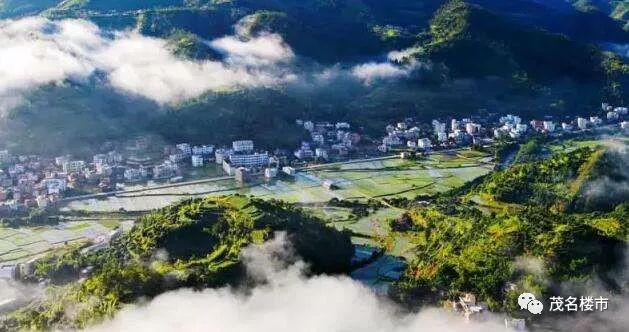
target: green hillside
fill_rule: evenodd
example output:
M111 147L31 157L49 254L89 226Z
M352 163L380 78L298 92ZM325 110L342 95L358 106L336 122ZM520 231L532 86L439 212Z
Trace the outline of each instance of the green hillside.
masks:
M564 77L587 81L604 80L604 70L602 66L603 56L600 51L589 45L581 44L562 36L513 24L500 17L477 6L458 1L452 1L437 12L430 25L432 40L426 47L428 56L432 59L445 62L456 74L476 76L491 75L510 76L520 71L524 71L535 80L544 81L553 80Z
M46 299L17 312L4 322L4 328L21 329L69 329L80 328L110 316L126 304L131 304L142 298L151 298L166 291L184 287L196 289L238 284L244 275L240 254L242 249L249 244L260 244L273 238L276 231L284 231L298 255L309 264L311 273L339 273L348 271L354 250L348 236L324 225L322 221L307 215L290 204L274 201L266 201L240 196L188 200L140 217L131 231L112 243L110 248L93 253L83 254L77 249L58 254L52 254L37 263L35 275L50 278L58 285L78 279L79 270L91 265L95 270L86 280L59 288L49 294ZM81 309L73 312L63 310L72 304L80 305Z
M434 302L456 298L463 292L474 292L494 310L504 310L516 316L524 316L515 305L517 295L525 291L540 295L558 294L561 282L583 282L591 278L602 280L605 288L620 292L623 280L614 279L615 272L622 267L623 253L629 239L629 206L626 200L618 202L609 210L584 213L572 210L571 205L582 193L580 189L593 174L593 170L601 163L606 150L602 147L592 148L585 147L569 152L558 152L547 159L515 165L503 171L492 173L465 190L448 194L438 198L429 207L411 208L408 213L410 223L406 227L414 241L416 258L411 262L403 279L398 285L397 295L400 300L411 303Z

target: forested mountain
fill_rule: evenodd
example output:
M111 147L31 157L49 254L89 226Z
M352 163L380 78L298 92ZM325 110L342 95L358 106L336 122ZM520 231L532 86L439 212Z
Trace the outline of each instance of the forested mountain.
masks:
M620 50L629 39L629 32L623 30L628 6L623 1L544 1L452 0L394 1L360 0L326 1L235 0L227 1L176 0L126 1L82 0L47 1L0 1L0 17L19 17L37 13L58 22L67 18L87 19L99 25L103 37L124 29L136 29L143 35L166 40L168 49L178 58L193 61L213 61L222 66L231 62L215 42L228 35L244 43L269 34L277 34L292 57L271 74L292 78L279 84L199 91L183 102L154 103L155 99L111 87L111 79L97 75L87 80L58 80L23 91L20 102L4 102L13 105L3 110L2 127L16 129L3 131L6 146L35 150L73 149L72 142L96 143L142 132L153 132L173 140L210 141L222 143L241 134L243 128L255 133L262 146L276 147L273 133L279 130L288 132L284 145L290 146L301 139L301 133L289 129L297 117L321 118L354 121L368 131L380 130L383 121L408 116L431 117L445 112L445 108L468 114L480 108L521 109L531 115L575 112L605 100L618 103L628 99L626 89L628 68L621 52L614 54L603 50L600 45ZM48 123L56 123L61 133L57 140L44 139ZM211 124L221 120L224 126L210 130L197 124ZM240 116L242 108L257 105L245 118ZM19 130L27 131L29 135L13 134ZM107 109L98 100L109 100ZM187 130L173 132L174 125ZM138 117L149 121L136 122Z

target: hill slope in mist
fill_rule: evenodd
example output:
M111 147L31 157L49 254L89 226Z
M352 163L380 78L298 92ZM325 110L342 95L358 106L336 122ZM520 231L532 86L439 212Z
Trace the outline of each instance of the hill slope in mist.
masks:
M585 35L541 22L549 10L563 14L555 22L582 27L566 18L583 13L558 2L474 0L469 2L434 0L412 2L401 0L383 2L372 0L316 1L235 0L231 1L177 1L173 0L129 1L68 0L47 2L31 1L27 11L13 1L2 1L1 15L15 17L37 11L53 20L53 25L64 26L66 17L88 19L99 25L93 33L104 53L95 55L88 46L80 58L62 48L63 53L82 64L80 79L67 73L53 79L37 77L48 72L30 64L15 74L19 91L0 89L0 95L18 96L19 102L7 97L1 100L3 134L7 147L20 147L27 151L73 149L73 141L87 145L148 131L165 136L170 140L221 144L250 132L265 147L291 147L303 137L292 124L296 118L347 120L377 135L385 122L407 116L468 115L480 108L510 110L526 115L575 113L603 100L618 102L628 99L625 89L628 70L622 59L583 42L601 42L600 35L611 36L622 42L629 34L600 25L600 34ZM44 40L55 39L55 45L71 45L68 40L52 34L43 27L38 30ZM125 48L126 43L149 44L154 47L142 56L143 47ZM52 123L58 133L53 141L47 138ZM140 34L116 32L135 28ZM279 130L287 134L280 141L275 134ZM25 37L34 31L24 31Z

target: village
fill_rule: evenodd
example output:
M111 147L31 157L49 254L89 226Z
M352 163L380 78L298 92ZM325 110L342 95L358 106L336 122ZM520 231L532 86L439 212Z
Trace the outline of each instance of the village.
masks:
M429 124L409 119L385 126L386 135L380 139L373 139L356 131L348 122L315 122L307 120L297 120L296 125L302 127L311 136L292 152L278 149L273 152L257 149L252 140L235 140L230 147L216 147L212 145L196 145L181 143L175 145L159 144L149 136L140 136L122 143L105 142L103 146L104 152L96 154L89 160L76 159L66 155L52 158L35 155L15 155L6 150L0 152L0 217L25 216L34 209L43 210L54 208L59 201L73 197L123 190L125 185L145 182L150 186L159 183L174 183L206 177L234 177L238 182L245 183L256 177L270 179L280 176L294 176L297 169L321 164L394 155L398 155L402 158L411 158L418 154L472 146L489 146L497 140L523 140L536 132L554 136L583 133L596 128L615 127L629 131L629 124L626 120L628 109L603 103L599 111L588 117L576 117L557 120L550 117L529 120L526 124L520 116L510 114L502 115L492 113L482 117L435 119ZM333 182L327 181L322 185L331 190L336 186Z

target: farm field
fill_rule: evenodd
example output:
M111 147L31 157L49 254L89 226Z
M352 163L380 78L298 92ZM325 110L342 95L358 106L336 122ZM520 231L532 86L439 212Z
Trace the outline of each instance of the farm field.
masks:
M188 197L216 196L236 193L271 199L281 199L289 202L309 204L324 203L333 198L364 200L371 198L402 197L410 198L422 194L432 194L449 190L485 174L493 169L490 156L484 153L470 150L435 153L419 160L392 159L339 164L300 171L293 177L285 176L266 182L261 179L256 182L242 185L231 179L208 183L194 184L169 188L149 189L143 191L97 199L88 199L68 202L61 211L84 211L97 212L128 211L145 211L162 207ZM322 185L325 180L333 181L338 188L334 190L325 189Z
M0 227L0 266L24 262L52 250L69 244L95 240L100 237L108 234L121 224L112 220L75 220L77 221L62 222L57 225L51 226L27 227L22 227L18 229Z

